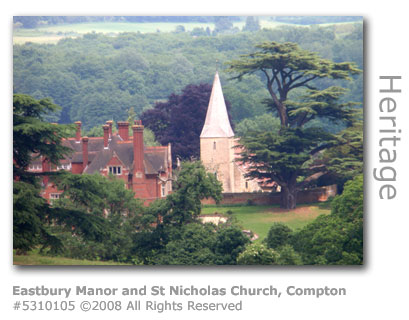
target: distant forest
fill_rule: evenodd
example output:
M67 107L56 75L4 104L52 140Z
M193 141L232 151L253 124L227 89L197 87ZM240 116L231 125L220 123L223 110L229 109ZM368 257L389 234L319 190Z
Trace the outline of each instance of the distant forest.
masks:
M103 22L185 22L205 22L212 23L219 17L209 16L14 16L14 23L21 23L23 28L34 28L46 24L51 25L67 23ZM270 17L270 19L280 22L304 25L330 23L350 22L361 21L363 17L357 16L278 16L274 17ZM242 16L226 16L231 22L244 20L246 18Z
M130 113L139 116L144 110L152 108L156 102L165 101L173 93L179 94L187 85L204 83L211 84L215 71L219 70L225 97L232 105L231 114L233 122L237 124L246 119L262 116L266 111L263 101L268 97L263 74L258 72L240 81L230 80L231 75L225 73L226 62L255 50L255 45L265 41L296 42L304 49L319 53L323 57L337 62L348 61L355 62L359 68L363 69L363 41L362 23L353 24L303 27L287 26L250 32L243 31L232 34L224 34L210 35L203 30L164 33L123 33L113 36L96 33L90 33L77 38L64 38L56 44L44 44L26 43L22 45L14 45L13 57L14 71L14 93L26 93L37 99L49 97L63 109L48 119L53 122L70 123L81 120L86 130L99 126L107 120L111 119L115 121L126 120ZM363 103L363 79L362 74L351 81L319 80L314 84L318 87L325 87L329 84L340 85L351 90L343 99ZM77 22L69 19L103 19L107 17L48 17L56 22L60 18L67 22ZM127 17L134 19L176 19L180 18L203 19L214 17ZM15 21L27 20L45 17L15 17Z

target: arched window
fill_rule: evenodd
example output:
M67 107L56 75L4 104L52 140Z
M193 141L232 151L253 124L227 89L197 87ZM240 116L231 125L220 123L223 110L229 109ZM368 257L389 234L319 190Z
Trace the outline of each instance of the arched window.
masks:
M216 142L214 140L213 145L213 149L216 150Z

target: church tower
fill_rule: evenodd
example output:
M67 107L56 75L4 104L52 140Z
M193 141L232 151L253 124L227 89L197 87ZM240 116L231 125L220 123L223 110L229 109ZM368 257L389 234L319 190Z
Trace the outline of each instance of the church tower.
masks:
M235 143L234 133L231 127L226 107L221 85L218 73L216 72L213 83L212 90L207 111L206 118L200 137L200 154L201 160L208 172L214 173L217 178L223 185L223 192L227 193L231 193L235 192L235 175L234 152L233 147Z

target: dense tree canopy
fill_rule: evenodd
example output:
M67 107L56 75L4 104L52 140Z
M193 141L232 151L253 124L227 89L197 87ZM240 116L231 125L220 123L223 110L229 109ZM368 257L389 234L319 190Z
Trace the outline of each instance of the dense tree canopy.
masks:
M151 34L123 33L116 36L107 36L100 34L87 34L74 39L66 38L55 44L43 44L27 43L23 45L14 45L13 54L13 87L15 93L26 93L37 99L48 97L62 107L61 111L49 116L50 121L61 123L72 123L79 120L83 122L83 128L87 130L108 120L121 121L125 120L129 109L134 108L137 116L158 102L168 98L172 93L179 94L187 84L211 83L217 66L242 54L252 51L255 45L265 41L296 42L304 49L317 52L324 58L338 62L352 61L362 68L363 64L362 43L362 24L339 26L298 28L294 27L286 27L248 32L211 36L204 30L202 35L194 36L187 32L179 33L155 33ZM270 96L263 86L264 79L262 74L249 75L240 83L227 79L225 71L220 67L219 73L222 79L225 98L231 102L233 122L263 114L265 110L262 100ZM347 101L361 101L363 92L362 79L351 82L351 91ZM320 88L329 87L323 79L316 85ZM345 86L340 80L334 84Z
M276 262L278 264L291 264L324 265L333 264L342 265L363 264L363 175L358 175L354 179L347 182L343 193L335 198L332 203L331 215L321 215L311 223L297 231L292 231L282 225L273 225L270 230L269 235L265 241L269 248L273 248L279 257Z
M240 160L246 162L251 167L248 176L277 182L281 187L281 207L289 209L296 207L297 191L328 172L329 167L315 161L321 151L336 145L337 141L335 136L324 131L318 127L305 127L308 123L317 118L324 118L334 122L343 122L350 125L354 117L353 102L340 103L339 99L345 91L342 87L334 86L318 89L313 81L324 78L329 79L348 79L361 72L354 63L337 63L320 57L316 54L300 48L296 43L266 42L255 47L259 50L243 56L238 60L231 61L229 70L237 74L235 78L240 79L247 75L258 72L263 74L270 97L265 103L280 120L280 128L278 132L272 131L264 133L251 133L241 140L245 148ZM291 93L296 100L291 100Z

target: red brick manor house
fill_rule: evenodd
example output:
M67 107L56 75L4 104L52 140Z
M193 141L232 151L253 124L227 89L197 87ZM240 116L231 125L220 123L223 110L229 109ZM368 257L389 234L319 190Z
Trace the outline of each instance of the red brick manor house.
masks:
M136 198L144 199L145 204L159 198L167 196L172 190L171 178L172 174L171 145L151 147L144 146L143 135L144 127L139 119L132 127L133 136L129 136L129 122L117 122L118 132L114 134L112 129L113 121L108 121L103 127L104 137L81 137L81 122L76 122L76 134L75 138L64 139L62 144L72 149L72 154L61 160L59 166L54 167L44 158L36 159L30 164L29 171L38 172L45 172L61 170L66 170L76 174L91 174L98 173L105 176L112 174L123 180L126 188L134 191ZM56 189L46 176L43 180L43 197L50 201L59 198L61 191Z

